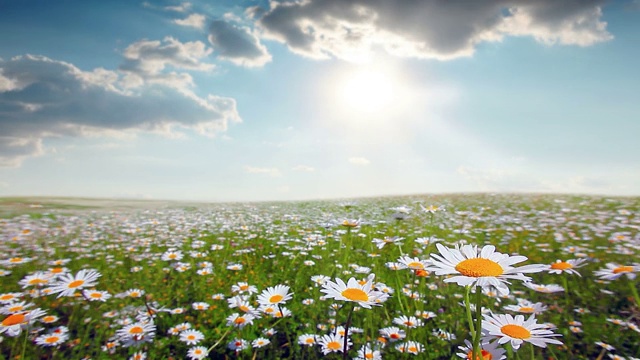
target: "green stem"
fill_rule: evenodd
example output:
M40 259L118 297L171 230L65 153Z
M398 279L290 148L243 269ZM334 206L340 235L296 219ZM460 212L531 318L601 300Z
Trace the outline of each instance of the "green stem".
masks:
M353 304L350 309L346 324L345 325L345 333L343 347L343 360L346 360L348 356L348 351L347 347L348 341L348 333L351 322L353 311L354 313L355 304Z
M565 302L565 306L568 307L569 305L569 287L567 278L567 274L562 273L563 284L565 289L564 292Z
M482 332L482 308L481 304L482 296L482 291L480 286L476 286L476 321L475 334L473 344L473 359L477 359L477 358L481 357L481 351L480 344Z
M475 339L475 330L471 311L470 304L470 299L469 295L471 287L466 285L465 290L464 298L467 317L467 318L471 334L473 339Z
M531 360L534 360L535 359L535 355L534 346L533 344L530 344L530 352Z
M215 344L210 347L207 351L207 352L211 352L214 348L220 344L233 328L231 327L227 329L227 330Z
M29 331L29 330L28 326L24 331L24 337L20 359L24 359L25 357L24 358L25 353L27 340Z
M628 282L632 293L636 303L636 306L640 307L640 297L636 288L634 280L628 279Z

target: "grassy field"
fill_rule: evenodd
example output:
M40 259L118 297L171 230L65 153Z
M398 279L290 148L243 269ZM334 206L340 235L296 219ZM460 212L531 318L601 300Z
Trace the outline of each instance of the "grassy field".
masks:
M477 345L478 359L599 359L640 357L640 313L637 274L640 270L640 199L550 195L448 195L286 203L200 204L57 199L0 199L0 358L9 359L320 359L442 359L473 358L471 349L459 349L468 341ZM491 257L489 244L505 256Z

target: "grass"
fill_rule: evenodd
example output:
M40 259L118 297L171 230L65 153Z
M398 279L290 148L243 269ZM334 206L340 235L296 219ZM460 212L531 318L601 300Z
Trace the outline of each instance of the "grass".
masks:
M172 208L111 211L107 208L75 209L73 213L64 213L69 207L29 209L29 213L0 220L2 278L0 294L21 293L19 300L59 319L51 324L37 321L16 336L1 334L0 357L7 359L100 359L127 358L143 353L150 359L183 359L192 347L168 331L185 322L205 336L199 344L207 348L211 359L295 359L344 358L340 351L323 355L319 345L303 346L297 341L302 334L325 336L351 319L349 359L366 344L379 348L384 359L455 359L464 340L471 340L464 301L465 289L432 273L422 277L409 269L391 270L386 264L407 255L425 260L437 252L434 243L438 241L450 248L459 243L495 245L498 252L528 256L524 264L550 264L557 260L586 259L585 266L575 269L583 276L542 272L530 275L536 284L559 284L569 290L551 294L536 292L513 280L509 297L499 298L481 295L482 306L496 313L515 313L503 309L521 299L542 303L548 309L536 316L538 323L551 323L562 344L541 348L525 344L516 352L509 350L510 358L531 359L583 359L608 358L607 354L640 357L639 308L632 290L638 286L638 281L625 277L603 282L593 273L611 262L627 265L639 262L640 199L549 195L455 195L365 199L352 203L323 201L319 202L183 205ZM50 285L23 287L18 283L27 276L64 266L72 275L83 269L96 269L101 275L94 287L113 296L105 302L89 301L81 296L71 297L37 294ZM275 317L264 314L243 328L227 326L227 317L243 311L229 307L227 300L241 293L231 290L242 281L256 287L257 293L246 293L249 306L257 307L257 297L263 290L280 284L288 286L294 297L280 307L291 316ZM378 287L392 290L388 301L368 309L356 307L350 317L352 303L322 298L321 287L310 279L319 274L335 279L364 278L373 273ZM392 326L395 317L433 312L424 318L422 327L404 329L407 341L420 343L424 349L416 356L395 350L396 342L379 343L380 329ZM105 348L127 324L134 323L152 309L155 331L149 341L126 347L123 339L110 349ZM63 325L68 331L68 339L56 347L37 346L35 339ZM267 346L234 351L229 344L241 340L250 343L261 336L271 341ZM378 249L372 240L399 237L403 240ZM431 214L421 210L420 205L436 205L447 210ZM182 260L161 260L170 250L181 251ZM198 275L205 262L211 263L212 274ZM125 295L131 288L145 291L139 298ZM208 310L194 310L193 303L208 303ZM344 220L359 220L357 227L342 226ZM616 349L609 352L595 342L608 343ZM25 263L11 264L14 258L29 258ZM242 265L242 270L231 270L233 264ZM53 265L57 259L67 264ZM416 242L427 237L431 242Z

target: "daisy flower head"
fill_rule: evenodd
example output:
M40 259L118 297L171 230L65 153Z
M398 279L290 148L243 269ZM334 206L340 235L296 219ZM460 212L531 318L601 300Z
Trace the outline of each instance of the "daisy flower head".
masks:
M188 345L197 345L200 341L204 339L204 334L201 332L197 330L186 330L180 333L180 340Z
M406 335L405 331L400 329L397 327L387 327L379 330L380 334L383 338L387 339L392 342L398 341L403 339L407 336Z
M368 343L358 350L357 356L356 360L382 360L382 356L380 351L376 348L372 348L372 346Z
M396 350L397 350L403 353L407 353L415 355L417 355L423 351L423 345L414 341L408 341L404 343L401 343L395 346Z
M636 272L640 271L640 266L630 265L622 265L615 263L606 263L606 269L602 269L594 272L594 274L603 280L614 280L624 275L630 279L635 279L636 275Z
M236 338L228 343L228 347L229 349L234 351L239 352L248 348L249 344L246 340L238 338Z
M97 301L106 302L112 296L107 291L89 290L83 290L82 295L83 293L83 297L89 301Z
M178 250L169 250L162 254L161 260L166 261L177 261L182 260L184 256L182 252Z
M267 339L262 337L259 337L252 342L252 347L256 348L260 348L270 344L270 340Z
M0 323L0 334L6 333L8 336L15 337L20 335L23 329L26 329L42 316L46 314L44 311L38 308L33 310L16 313L10 315L4 318Z
M285 285L277 285L274 287L270 287L265 290L258 296L257 300L260 305L274 305L283 304L292 298L292 293L289 293L290 287Z
M57 346L65 342L68 338L68 333L63 332L61 333L52 333L39 336L35 339L35 343L40 346L47 347Z
M443 281L448 282L454 282L462 286L495 287L498 293L509 294L508 280L514 279L526 282L531 279L522 274L526 273L533 273L545 270L546 266L541 264L527 265L515 268L511 265L527 260L525 256L512 256L496 252L494 245L487 245L480 249L475 245L457 245L453 250L440 244L435 244L440 254L431 254L431 265L426 270L433 271L438 275L455 275Z
M561 292L565 290L562 286L555 284L551 284L545 285L541 284L537 284L530 282L525 282L523 285L537 292L544 293L550 293Z
M548 330L546 324L538 324L534 315L531 315L526 321L523 315L517 315L514 317L508 314L503 315L499 314L491 314L487 315L483 315L482 328L486 332L488 339L497 338L499 344L504 344L510 342L514 350L518 350L523 342L528 342L539 347L546 347L547 343L561 345L563 343L553 338L560 335Z
M232 285L231 289L233 293L240 293L240 294L245 293L254 294L252 293L257 293L257 287L253 285L249 285L248 283L244 282L239 282L236 284Z
M89 269L82 269L75 275L67 274L62 276L49 288L52 294L58 294L57 298L68 296L74 296L75 292L84 288L95 286L101 274L95 270Z
M226 318L227 322L227 326L231 326L236 327L241 329L248 325L252 324L252 323L255 318L253 315L249 314L243 314L235 313Z
M192 307L194 310L203 311L207 310L210 306L208 303L202 302L196 302L192 304Z
M354 302L360 306L370 309L372 305L382 305L379 301L388 298L388 295L379 291L373 290L373 281L376 276L370 273L363 285L353 277L349 279L347 283L337 277L335 282L329 280L324 284L322 286L321 292L326 293L325 298L332 298L338 300Z
M139 344L146 342L152 342L154 337L155 337L156 327L153 323L147 323L137 322L124 326L121 330L116 331L116 335L119 341L122 341L124 346L126 347Z
M539 302L537 303L533 303L529 301L525 300L520 300L517 305L509 305L504 307L505 311L506 310L517 312L525 314L539 314L549 309L543 304Z
M0 294L0 304L7 304L15 301L20 298L24 294L22 293L17 292L15 293L6 293Z
M326 355L332 352L344 352L344 345L345 339L343 336L336 334L330 334L328 335L324 335L316 342L321 346L321 350L325 356ZM348 338L346 345L347 349L354 344Z
M571 259L566 261L559 260L549 265L548 272L554 274L560 274L564 272L581 276L580 273L574 269L584 266L588 259Z
M480 343L480 348L481 354L476 356L476 360L502 360L506 359L505 350L499 346L498 342L491 342L485 341ZM473 358L473 344L468 340L464 340L464 346L457 347L462 351L456 354L463 359L470 360Z
M196 347L190 348L187 353L187 357L192 360L200 360L206 358L208 354L208 350L206 347L202 346L198 346Z
M408 256L402 256L402 257L398 259L398 263L399 263L405 266L410 269L415 270L424 270L430 265L430 261L428 260L422 260L416 257L413 258Z
M312 334L303 334L299 336L298 337L298 344L305 346L312 346L316 344L316 336Z
M137 289L133 288L135 289L131 289L127 290L124 294L124 297L136 298L140 298L141 296L145 294L145 291L140 289Z
M393 319L393 323L397 325L404 326L408 328L415 328L423 325L423 322L419 319L413 316L409 316L409 317L403 315L401 316Z

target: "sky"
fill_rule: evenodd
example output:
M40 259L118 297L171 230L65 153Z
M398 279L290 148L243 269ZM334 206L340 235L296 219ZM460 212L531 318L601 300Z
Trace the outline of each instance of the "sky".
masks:
M609 195L640 195L640 66L640 1L555 0L447 1L411 0L312 0L290 1L212 0L203 1L71 0L0 0L0 196L59 196L188 200L197 201L252 201L345 198L386 195L479 192L575 193Z

